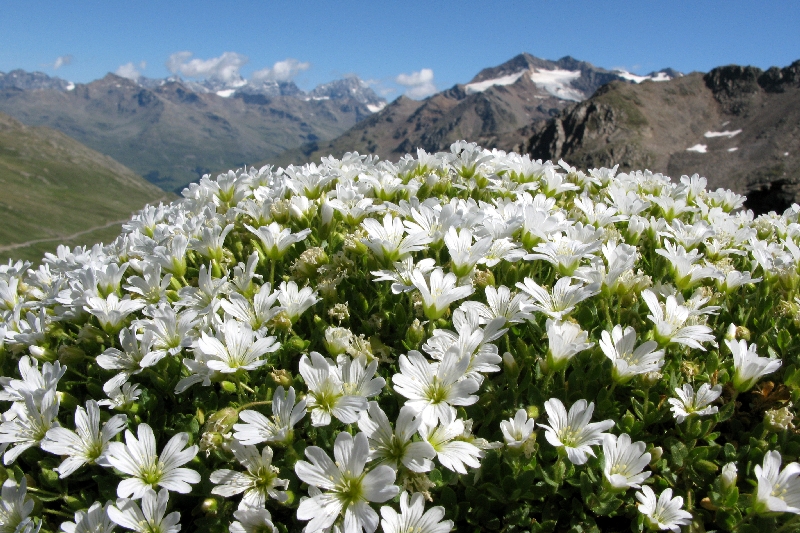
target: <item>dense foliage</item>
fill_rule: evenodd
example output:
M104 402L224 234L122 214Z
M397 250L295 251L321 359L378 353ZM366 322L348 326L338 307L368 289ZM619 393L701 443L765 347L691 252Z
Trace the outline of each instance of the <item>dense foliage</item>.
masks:
M3 456L0 530L9 531L257 531L442 532L465 531L796 530L800 503L800 440L793 424L800 387L799 332L800 207L754 219L731 191L706 191L704 178L683 176L678 183L652 172L617 173L615 168L584 171L458 142L449 153L407 155L395 164L356 154L299 167L239 170L191 185L180 202L143 209L112 245L47 254L41 267L14 261L0 268L0 394L5 410L0 428Z

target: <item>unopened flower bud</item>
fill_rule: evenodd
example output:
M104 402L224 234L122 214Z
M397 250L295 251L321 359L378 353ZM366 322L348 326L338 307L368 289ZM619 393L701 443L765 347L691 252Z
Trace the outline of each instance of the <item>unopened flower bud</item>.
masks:
M313 247L304 251L292 266L292 269L297 276L307 279L313 277L317 274L317 270L323 265L329 263L329 257L321 247Z
M226 392L231 394L236 392L237 388L235 383L228 381L222 381L220 384L222 389Z
M663 450L660 446L658 447L653 447L649 452L651 456L651 459L649 464L652 465L656 464L661 458L663 454Z
M410 348L415 349L420 346L424 338L425 333L425 329L419 319L415 319L409 327L406 334L406 341Z
M642 381L646 387L651 387L655 385L660 381L663 376L660 372L649 372L642 375Z
M79 403L78 399L70 393L63 391L58 391L57 394L59 401L59 405L60 409L73 410Z
M217 513L219 502L214 498L206 498L201 505L201 509L205 514L209 514L213 515Z
M746 341L750 341L751 339L751 333L749 329L743 326L737 326L736 331L736 336L738 339L742 339Z
M788 405L778 409L769 410L764 413L764 422L767 428L772 431L778 433L794 427L792 423L794 416L791 412Z
M273 380L276 384L285 388L292 386L293 382L293 378L290 372L285 369L275 369L271 371L270 375Z
M283 310L278 313L269 321L269 325L273 328L278 331L289 331L292 326L291 318L287 311Z
M208 417L204 429L206 431L221 433L227 433L238 420L238 410L228 407L217 411Z
M506 352L502 355L504 366L506 371L510 373L514 374L518 371L518 366L514 358L510 352Z
M724 340L729 340L731 341L736 340L736 333L737 327L732 322L728 327L724 336Z
M347 352L352 343L353 335L349 329L341 327L328 327L325 331L324 343L330 355L335 358L339 355Z
M495 286L495 277L491 271L475 270L475 284L478 289L484 289L488 286Z
M540 412L538 407L534 405L532 405L527 407L526 411L528 418L535 419L539 416Z
M36 359L40 361L44 361L51 362L57 360L57 354L53 350L35 345L30 345L29 350L30 354Z
M63 345L58 349L58 359L61 364L68 365L77 363L83 359L87 354L79 347L74 345L70 346Z
M728 490L732 487L736 485L737 479L737 468L735 462L730 462L723 466L721 476L721 485L724 490Z

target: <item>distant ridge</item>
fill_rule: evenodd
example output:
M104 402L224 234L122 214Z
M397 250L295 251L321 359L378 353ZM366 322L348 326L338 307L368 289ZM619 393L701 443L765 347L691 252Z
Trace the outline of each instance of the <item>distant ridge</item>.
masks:
M384 106L387 102L376 95L366 83L354 77L333 81L306 93L291 82L211 79L200 82L183 80L177 77L158 80L141 77L134 80L111 74L87 84L76 84L42 74L16 70L6 74L0 72L0 110L27 124L52 127L121 162L165 190L178 190L204 174L224 171L276 155L305 142L332 139Z
M0 262L11 258L41 259L43 251L55 251L58 244L91 244L104 240L108 242L119 233L122 220L129 219L132 213L144 207L147 203L172 200L174 196L149 183L116 161L85 146L57 131L43 127L29 127L0 112L0 229Z
M591 98L567 108L553 120L544 124L529 138L526 150L532 157L556 161L561 158L580 168L620 165L620 171L645 168L666 174L675 179L696 173L708 179L708 190L724 187L748 196L747 206L760 213L772 210L781 212L795 202L800 202L800 60L785 68L773 67L766 71L753 67L731 65L714 69L707 74L695 73L662 83L645 83L638 85L616 82L606 85Z

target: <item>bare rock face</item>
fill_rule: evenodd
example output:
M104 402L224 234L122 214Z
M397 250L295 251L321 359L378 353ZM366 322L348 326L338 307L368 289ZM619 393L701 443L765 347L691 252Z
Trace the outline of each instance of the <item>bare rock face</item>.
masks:
M774 67L766 71L754 67L724 66L705 74L695 73L660 83L646 82L637 85L613 82L599 89L591 98L567 108L554 119L539 127L529 139L526 151L534 158L557 160L561 158L578 167L619 166L621 170L644 168L669 175L674 178L697 173L707 178L709 188L725 187L748 196L747 206L758 212L780 211L800 200L800 60L782 69Z

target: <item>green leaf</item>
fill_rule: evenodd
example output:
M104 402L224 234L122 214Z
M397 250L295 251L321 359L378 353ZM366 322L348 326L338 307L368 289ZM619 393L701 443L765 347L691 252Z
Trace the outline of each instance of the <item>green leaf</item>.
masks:
M687 458L689 451L685 445L681 442L675 442L670 448L671 455L672 457L672 461L676 466L680 467L684 466L685 459Z

